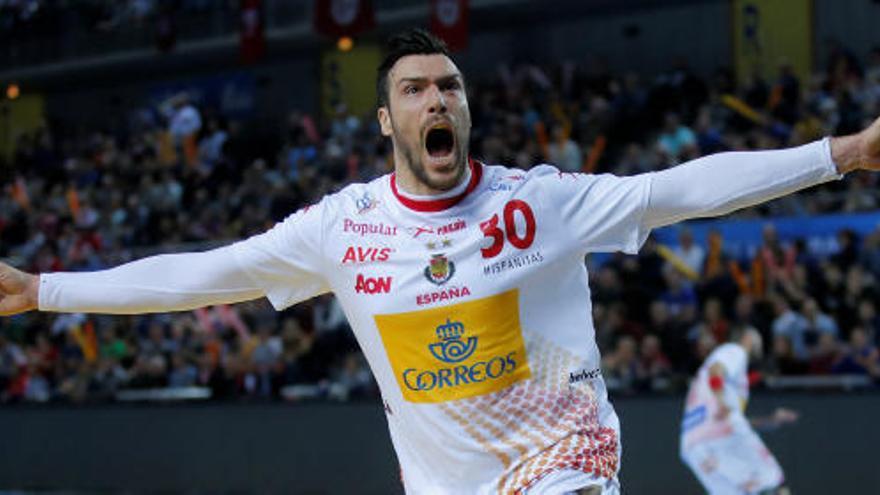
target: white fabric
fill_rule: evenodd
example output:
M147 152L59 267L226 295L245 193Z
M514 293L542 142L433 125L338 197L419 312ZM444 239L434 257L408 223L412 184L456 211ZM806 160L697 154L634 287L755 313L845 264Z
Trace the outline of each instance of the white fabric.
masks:
M745 414L745 408L749 397L748 380L748 357L743 347L732 342L717 347L704 362L691 384L686 401L680 441L680 456L711 495L738 495L756 493L779 486L784 481L781 467L752 428ZM730 412L723 420L717 417L719 409L718 399L709 386L710 369L719 364L724 370L723 400Z
M763 493L781 486L785 480L781 467L755 432L745 431L733 435L696 444L689 450L682 452L682 459L691 470L710 495L746 495Z
M645 221L648 227L654 228L687 219L723 215L738 209L768 201L801 189L840 177L830 153L830 140L826 138L820 141L784 150L721 153L700 158L654 174L650 205Z
M216 304L239 302L260 297L265 294L255 283L250 280L234 260L232 245L207 252L163 255L146 258L106 270L91 272L67 272L44 274L40 275L39 309L43 311L86 312L117 314L148 313L192 309Z
M729 435L736 431L743 431L751 429L744 413L749 394L747 373L748 367L748 357L742 346L731 342L718 347L707 357L691 383L686 400L684 416L682 423L681 442L682 448L686 450L692 445L709 438L716 438ZM710 386L710 369L715 365L720 365L724 371L724 380L722 398L730 414L723 421L717 418L720 408L717 397Z
M42 310L123 313L183 309L266 296L278 310L330 290L337 295L382 391L391 435L408 493L492 493L521 489L530 493L553 493L596 484L615 486L620 454L618 418L607 399L593 328L584 254L591 251L637 251L652 228L689 217L717 214L835 177L825 142L785 151L718 155L662 172L631 177L561 173L551 166L538 166L526 172L497 166L483 167L478 187L452 208L432 212L408 210L392 193L387 175L368 184L355 184L292 216L265 233L221 249L202 253L154 257L99 273L42 275L39 305Z

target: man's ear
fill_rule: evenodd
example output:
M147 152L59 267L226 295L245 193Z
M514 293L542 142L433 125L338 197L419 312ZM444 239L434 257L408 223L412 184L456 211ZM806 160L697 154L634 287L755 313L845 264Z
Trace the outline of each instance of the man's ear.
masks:
M387 106L380 106L377 111L377 117L379 122L382 135L386 137L390 137L393 133L393 129L391 121L391 117L390 112Z

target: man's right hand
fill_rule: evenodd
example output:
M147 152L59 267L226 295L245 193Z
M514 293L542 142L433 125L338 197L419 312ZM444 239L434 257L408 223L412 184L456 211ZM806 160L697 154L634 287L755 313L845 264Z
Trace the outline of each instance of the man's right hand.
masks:
M7 316L17 314L36 309L38 302L39 276L27 273L14 268L0 261L0 316Z

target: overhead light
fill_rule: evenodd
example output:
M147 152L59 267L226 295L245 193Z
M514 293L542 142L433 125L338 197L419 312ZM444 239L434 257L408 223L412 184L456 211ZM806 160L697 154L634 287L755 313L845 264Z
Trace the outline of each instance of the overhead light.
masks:
M346 52L350 51L353 47L354 43L352 38L347 36L342 36L337 42L337 46L338 50L342 52Z
M6 95L8 99L13 100L20 96L20 89L18 85L14 83L8 85L6 91Z

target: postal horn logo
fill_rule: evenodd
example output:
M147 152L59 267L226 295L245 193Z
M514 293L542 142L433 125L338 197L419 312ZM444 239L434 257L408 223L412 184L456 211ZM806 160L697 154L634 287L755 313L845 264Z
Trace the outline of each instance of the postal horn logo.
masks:
M429 344L428 348L433 356L442 362L454 364L465 360L473 354L477 346L478 337L474 336L468 337L466 342L461 339L466 327L461 322L452 322L447 318L446 323L436 327L436 335L439 341Z
M455 264L446 258L444 254L433 254L428 267L425 268L424 273L425 277L431 282L437 285L442 285L452 278L455 272Z

